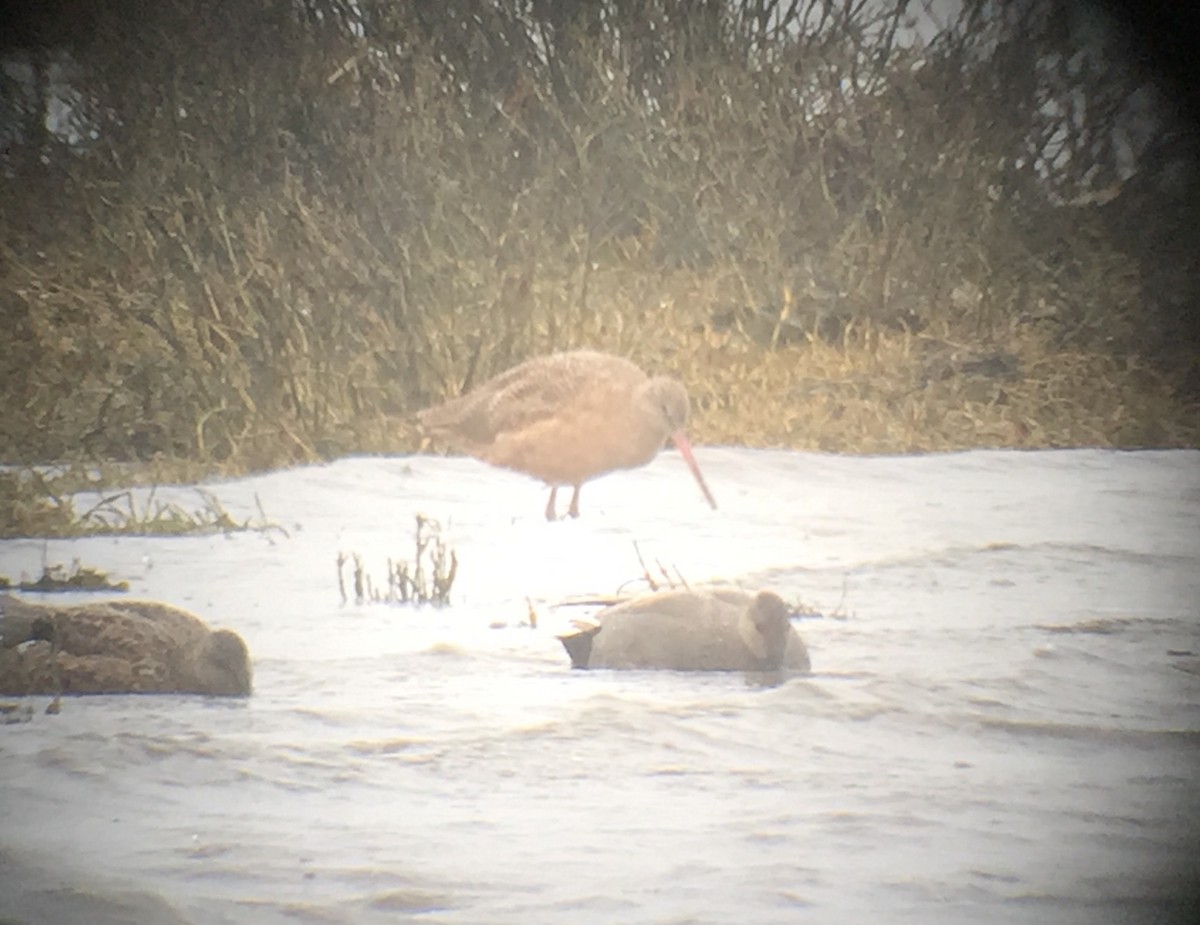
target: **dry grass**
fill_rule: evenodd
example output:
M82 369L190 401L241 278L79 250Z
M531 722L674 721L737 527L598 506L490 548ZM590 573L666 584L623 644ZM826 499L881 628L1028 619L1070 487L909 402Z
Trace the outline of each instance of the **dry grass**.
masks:
M680 273L667 277L614 272L592 280L598 308L577 319L567 346L590 346L629 356L649 371L673 373L687 384L693 403L692 435L695 442L867 454L950 451L982 447L1183 447L1200 445L1200 406L1180 398L1177 383L1139 358L1054 345L1057 328L1044 322L1019 323L995 337L968 337L946 322L916 334L869 323L853 326L832 344L813 330L788 334L793 343L761 343L772 330L748 331L713 322L713 315L742 294L734 275ZM389 420L379 436L380 447L419 449L422 441L410 417ZM448 395L463 385L457 370L448 376Z
M1046 70L1082 51L1047 18L972 4L941 39L920 50L895 46L895 10L860 3L789 5L768 30L748 0L724 5L732 19L681 17L672 5L580 4L570 28L541 11L490 3L475 18L418 14L410 4L373 6L367 32L344 4L299 20L279 6L269 51L256 5L216 5L199 19L188 3L164 0L133 30L115 8L96 7L98 40L80 49L81 85L95 88L101 140L88 155L31 143L0 154L0 263L8 349L0 352L0 403L19 412L0 416L0 459L30 464L101 459L239 472L420 445L410 413L533 355L585 344L629 356L649 369L677 371L693 393L699 440L872 453L1004 445L1197 445L1195 409L1183 395L1200 395L1200 368L1185 348L1195 283L1194 191L1171 202L1149 173L1104 205L1071 205L1112 175L1113 102L1140 90L1119 68ZM1005 50L986 63L965 48ZM803 27L819 7L822 30ZM1143 233L1167 214L1166 232Z
M74 466L58 472L34 469L0 471L0 537L72 537L106 535L172 536L249 531L288 534L284 528L268 519L259 503L257 518L235 519L213 493L198 488L194 490L200 501L200 506L191 507L158 499L153 486L144 500L139 501L129 489L106 494L81 513L76 508L75 493L83 490L100 491L106 482L104 472ZM160 460L152 468L154 474L164 474L172 467L168 461ZM135 474L133 467L125 466L117 468L119 482ZM181 461L175 476L196 470L193 462Z
M697 441L870 454L941 451L997 446L1032 448L1083 446L1118 447L1200 446L1200 408L1178 399L1168 379L1135 360L1082 351L1050 350L1037 335L1010 338L1001 352L955 346L951 340L876 330L844 346L832 346L817 339L772 351L716 346L690 354L688 368L679 370L689 382L697 409L694 430ZM962 357L977 358L1001 357L1016 369L999 376L961 371Z

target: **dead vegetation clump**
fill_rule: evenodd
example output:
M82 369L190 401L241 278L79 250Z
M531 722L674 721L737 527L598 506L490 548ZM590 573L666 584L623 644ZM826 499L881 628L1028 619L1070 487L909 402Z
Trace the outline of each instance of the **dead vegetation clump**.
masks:
M76 557L69 567L60 563L44 564L40 576L34 580L22 580L15 582L0 574L0 590L13 589L28 592L46 593L54 592L95 591L128 591L130 585L125 580L112 580L108 574L101 569L82 565L81 561Z
M0 160L0 291L9 345L0 355L0 401L21 413L0 416L0 460L197 460L234 469L265 468L344 454L416 447L410 413L535 353L583 345L614 349L652 368L681 371L699 399L696 429L703 439L872 453L995 445L1195 445L1200 378L1194 353L1196 278L1194 155L1168 121L1162 98L1109 47L1115 32L1080 35L1060 8L971 2L930 38L914 41L904 5L731 3L714 6L498 3L427 10L403 4L218 5L204 11L170 0L129 17L124 5L88 5L88 27L61 36L78 78L81 142L45 132L46 99L4 83L7 104L27 117ZM1162 129L1128 157L1111 140L1127 126L1134 99L1146 104ZM1139 233L1162 219L1170 233Z
M152 486L143 498L131 490L105 491L82 512L77 509L77 492L81 490L99 491L103 483L103 476L93 478L71 469L57 474L30 468L0 470L0 539L16 537L75 537L108 535L173 536L249 531L288 534L283 527L269 520L259 502L257 517L234 518L215 494L200 488L192 489L201 501L199 507L189 507L177 502L157 499L157 488Z
M614 594L588 594L572 596L552 604L551 608L584 607L610 607L635 600L643 596L669 591L693 591L692 587L676 565L668 566L656 558L652 566L647 561L637 541L632 544L642 574L622 583ZM830 619L845 620L848 616L843 609L847 588L843 586L842 598L835 609L827 613L800 599L785 600L791 619ZM527 618L519 625L537 629L540 619L531 600L527 598ZM741 582L734 584L717 583L702 585L697 591L741 587ZM507 628L509 623L498 621L490 626L497 629Z
M359 553L339 552L337 558L338 588L343 605L352 599L347 590L346 570L350 568L350 581L354 603L424 604L445 605L449 603L451 591L458 572L458 554L442 539L440 523L418 514L415 519L413 559L388 559L384 582L380 585L367 570Z

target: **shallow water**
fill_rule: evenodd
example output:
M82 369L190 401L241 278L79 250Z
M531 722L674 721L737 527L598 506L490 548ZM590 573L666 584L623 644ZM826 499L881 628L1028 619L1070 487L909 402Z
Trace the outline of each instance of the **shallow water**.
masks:
M545 524L538 484L461 458L361 458L208 486L235 515L256 515L256 500L289 534L0 542L0 573L14 577L75 558L130 581L133 595L171 601L243 634L255 658L255 695L243 702L184 697L73 697L54 715L0 728L0 917L31 922L430 922L1179 922L1195 920L1200 741L1200 453L1076 451L864 458L703 447L698 457L722 509L710 512L676 453L585 487L579 521ZM714 579L773 589L824 613L797 623L812 652L814 674L771 685L737 674L573 672L554 634L578 609L551 606L569 596L637 589L638 553L695 583ZM341 604L335 556L356 551L379 576L388 557L410 558L414 515L436 517L461 563L450 609ZM522 625L531 602L541 618L536 631ZM158 494L197 504L188 487Z

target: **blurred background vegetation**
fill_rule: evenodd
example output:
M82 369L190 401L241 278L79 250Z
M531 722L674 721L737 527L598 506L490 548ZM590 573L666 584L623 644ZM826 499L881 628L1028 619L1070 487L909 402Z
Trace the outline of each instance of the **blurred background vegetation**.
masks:
M1094 4L966 1L939 5L838 0L444 0L436 5L363 0L75 0L34 5L0 35L0 306L5 342L0 365L0 461L185 459L240 470L419 445L410 414L532 354L584 345L613 351L688 382L697 440L868 453L984 446L1200 446L1195 138L1169 83L1159 82L1123 29Z

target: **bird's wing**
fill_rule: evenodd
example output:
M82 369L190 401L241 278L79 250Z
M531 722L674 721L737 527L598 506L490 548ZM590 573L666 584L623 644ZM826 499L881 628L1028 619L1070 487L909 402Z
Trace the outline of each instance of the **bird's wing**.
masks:
M588 381L589 371L570 361L571 357L549 356L521 364L486 381L467 394L420 413L419 420L427 430L458 438L478 446L487 446L501 434L514 432L553 416L582 391Z
M558 414L579 395L585 383L583 375L567 363L544 369L545 375L530 375L513 378L490 395L486 411L487 428L492 435L517 431Z

